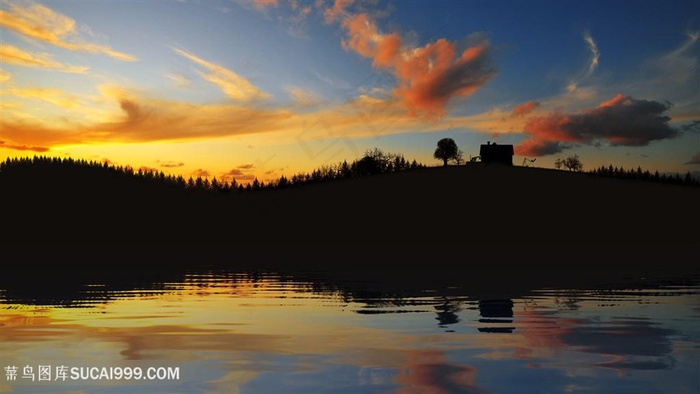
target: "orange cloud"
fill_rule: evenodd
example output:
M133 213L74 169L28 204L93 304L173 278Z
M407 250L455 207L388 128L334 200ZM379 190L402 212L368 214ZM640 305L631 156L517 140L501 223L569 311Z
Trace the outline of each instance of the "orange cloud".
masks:
M194 171L193 171L191 175L195 177L207 178L210 176L210 172L206 170L202 169L198 169Z
M2 95L6 94L18 97L35 99L45 101L64 108L75 108L80 101L74 96L58 90L52 89L12 89L6 89L2 91Z
M674 138L681 133L667 125L671 118L664 114L670 109L670 104L649 100L640 100L619 94L610 100L601 103L598 107L575 114L567 114L560 112L554 112L546 116L529 118L524 129L532 137L515 148L516 154L528 156L541 156L560 152L575 143L582 144L590 144L605 142L615 146L644 146L653 141Z
M184 166L184 163L182 162L164 162L159 164L161 165L159 166L166 168L175 168Z
M83 130L79 129L70 131L54 127L48 127L34 122L22 121L11 122L0 118L0 134L5 141L4 147L12 146L29 147L37 146L42 147L49 147L79 143L84 142L81 136Z
M53 69L66 73L73 73L82 74L86 73L89 69L88 67L66 65L52 59L50 55L45 53L34 53L28 52L14 46L6 44L0 44L0 60L2 63L11 64L29 67L33 67Z
M230 98L237 101L249 101L261 99L268 99L270 95L260 90L251 83L247 79L224 67L207 61L181 49L173 48L176 53L201 66L207 69L208 73L199 73L203 78L211 83L216 85Z
M50 149L46 147L34 146L20 145L8 144L4 141L0 140L0 148L24 151L46 152Z
M221 174L219 178L223 181L230 183L234 179L238 182L252 181L257 177L253 174L244 172L249 169L243 169L242 170L240 166L238 167Z
M278 0L252 0L252 4L256 9L261 10L265 9L269 7L276 6L278 5Z
M526 115L530 113L540 106L540 102L529 101L528 102L515 106L514 108L511 116L516 117L520 117Z
M125 53L113 50L109 46L81 41L77 36L74 20L66 16L56 12L45 6L37 4L32 4L26 7L15 4L10 4L10 11L0 10L0 25L28 37L43 41L67 50L94 53L102 53L113 58L123 61L136 61L136 57Z
M572 147L573 145L557 141L551 141L535 138L531 138L514 147L514 154L522 156L531 156L538 157L558 153L564 150Z
M290 128L289 120L294 117L293 113L283 109L258 109L232 105L199 105L140 97L138 93L113 86L101 86L99 90L104 97L103 101L116 103L119 112L110 118L91 124L83 124L72 121L59 122L55 119L45 118L22 118L12 119L5 117L0 118L0 134L8 144L34 146L56 146L105 142L137 142L187 140L279 131ZM59 101L66 99L62 96L51 97L60 92L48 90L42 99ZM13 92L30 94L29 90L14 89Z
M224 105L197 106L191 104L142 99L133 97L118 97L118 101L123 113L121 119L91 127L95 135L109 139L127 142L139 142L161 140L182 140L275 131L283 127L282 122L291 115L283 110L260 110L252 108Z
M358 14L343 21L342 26L346 29L348 38L342 42L344 47L373 60L373 67L390 71L398 79L398 85L393 93L411 113L422 113L432 116L444 114L446 105L450 99L457 97L466 97L472 94L492 78L496 74L490 58L488 41L483 41L458 53L454 44L442 38L419 48L406 48L402 39L397 33L387 34L380 33L376 25L367 14Z
M327 23L331 23L341 18L341 16L347 16L346 8L354 3L354 0L335 0L333 6L325 10L324 13L325 20Z
M112 85L102 85L97 88L102 97L77 101L81 118L15 116L0 117L0 134L6 143L21 146L53 147L102 143L130 143L197 140L274 132L275 143L298 143L301 149L311 149L308 144L323 145L325 140L354 148L350 139L415 132L432 132L471 126L480 122L489 122L489 119L447 118L437 122L432 119L408 116L398 100L393 99L385 100L364 95L344 103L300 109L294 106L287 108L259 108L231 103L223 104L194 104L150 97L147 93ZM70 94L61 95L56 91L55 100L71 100ZM508 113L500 112L498 118L506 118Z

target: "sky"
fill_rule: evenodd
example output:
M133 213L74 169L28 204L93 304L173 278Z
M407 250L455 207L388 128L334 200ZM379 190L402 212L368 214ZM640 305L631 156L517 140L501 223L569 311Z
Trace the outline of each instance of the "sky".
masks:
M700 171L700 13L694 1L551 1L303 0L58 1L35 2L0 0L0 158L52 155L162 171L169 174L245 182L272 179L359 158L368 149L376 147L428 165L442 164L432 156L439 138L453 138L467 159L479 154L479 146L489 141L515 145L514 164L552 168L555 160L577 154L586 170L606 165L681 173Z

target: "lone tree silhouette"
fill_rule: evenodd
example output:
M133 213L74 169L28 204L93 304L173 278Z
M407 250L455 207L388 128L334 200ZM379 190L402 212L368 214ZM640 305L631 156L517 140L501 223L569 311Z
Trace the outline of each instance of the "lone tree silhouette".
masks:
M434 153L434 158L438 159L443 161L444 166L447 166L449 160L454 160L459 164L462 159L462 153L453 139L449 138L443 138L437 142L437 147Z
M559 169L563 166L571 171L579 172L583 170L583 165L580 160L579 156L575 154L564 159L563 160L559 158L554 161L555 168Z

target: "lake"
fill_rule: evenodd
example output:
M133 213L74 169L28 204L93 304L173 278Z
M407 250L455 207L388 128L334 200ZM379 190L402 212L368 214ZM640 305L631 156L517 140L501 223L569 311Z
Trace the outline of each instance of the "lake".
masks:
M659 279L635 277L615 282L602 276L567 286L554 286L546 282L517 286L497 278L462 279L414 275L405 280L399 271L389 277L368 272L351 274L308 270L278 272L217 267L213 269L185 269L165 274L102 275L82 276L51 287L35 277L0 283L0 364L3 369L0 385L2 393L543 393L700 393L700 285L697 276Z

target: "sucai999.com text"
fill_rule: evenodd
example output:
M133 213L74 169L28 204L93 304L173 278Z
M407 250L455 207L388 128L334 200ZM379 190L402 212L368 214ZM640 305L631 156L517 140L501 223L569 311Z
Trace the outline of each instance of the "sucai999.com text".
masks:
M4 367L6 381L51 382L74 381L107 381L130 380L148 380L155 381L180 380L180 372L179 367L149 367L145 368L139 367L101 367L91 366L71 367L63 365L54 366L50 365L27 365L20 367L10 365Z

